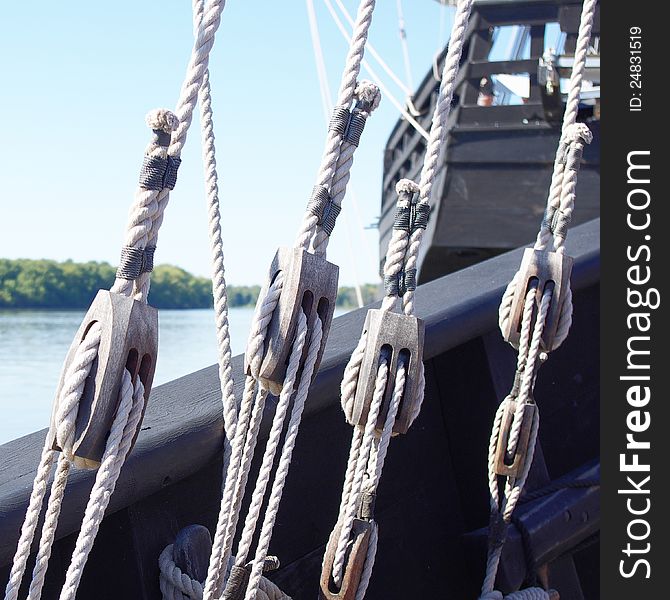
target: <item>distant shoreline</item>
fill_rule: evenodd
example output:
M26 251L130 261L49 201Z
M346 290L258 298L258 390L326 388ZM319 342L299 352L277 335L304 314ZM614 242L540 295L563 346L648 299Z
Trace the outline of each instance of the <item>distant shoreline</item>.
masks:
M116 268L108 263L94 261L79 263L70 260L62 262L52 260L14 259L0 259L0 310L38 309L57 310L82 310L88 307L99 289L108 289L114 281ZM154 269L151 282L150 302L153 307L165 309L206 309L212 307L212 297L211 282L208 278L196 276L178 267L171 265L159 265ZM246 286L227 285L228 303L230 307L254 307L260 291L260 285ZM358 306L354 287L339 287L336 305L341 308L352 308ZM366 284L361 287L364 305L380 298L380 285Z

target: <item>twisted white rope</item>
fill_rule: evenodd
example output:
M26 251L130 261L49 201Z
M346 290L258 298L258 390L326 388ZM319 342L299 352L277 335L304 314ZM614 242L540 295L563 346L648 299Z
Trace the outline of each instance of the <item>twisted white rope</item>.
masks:
M192 578L181 570L175 563L173 559L173 545L169 544L162 552L159 558L160 580L160 587L163 600L203 600L203 587L202 583ZM291 600L289 596L283 593L279 587L264 577L260 578L256 600Z
M517 372L520 376L518 383L518 397L514 397L514 392L501 403L493 423L489 448L489 488L491 496L491 512L493 517L501 512L505 523L509 523L526 481L533 458L539 424L539 413L535 410L523 471L517 479L507 477L502 503L498 488L498 477L495 470L495 457L503 414L509 402L518 400L507 445L507 452L515 453L521 432L525 402L532 401L531 397L538 366L547 356L540 352L540 342L552 295L550 289L543 292L532 336L529 340L537 286L531 285L526 294L518 351ZM591 142L591 133L584 124L576 123L579 104L579 98L596 7L597 0L585 0L582 12L561 137L558 148L547 203L547 216L559 211L565 225L555 233L550 219L544 219L534 246L536 250L545 251L553 239L553 250L561 255L565 250L565 235L574 207L579 162L584 145ZM502 598L502 594L493 590L503 545L489 549L481 598L488 600ZM500 305L498 321L502 331L507 330L511 316L512 302L518 286L525 284L522 273L518 271L507 286ZM566 296L562 306L552 350L561 345L567 336L572 322L572 291L567 280ZM508 597L517 599L549 597L543 589L531 588Z
M141 417L144 400L144 389L138 378L134 390L130 374L125 370L121 386L119 406L89 500L77 541L60 595L60 600L69 600L74 598L89 554L117 479ZM100 326L96 324L77 349L75 356L66 374L55 422L58 439L63 448L53 481L28 596L29 600L38 600L41 596L69 472L75 460L71 453L78 406L77 391L81 397L86 377L97 354L97 347L100 341ZM30 502L5 595L5 600L16 600L17 596L36 529L50 471L56 452L50 449L51 439L49 434L34 484Z
M398 193L405 190L419 194L419 204L430 205L432 189L439 169L440 160L447 134L447 123L450 114L456 79L465 40L466 31L474 0L460 0L456 12L442 74L437 102L433 113L430 132L418 186L409 180L401 180L396 187ZM408 271L416 268L418 263L418 255L425 229L417 228L411 233L394 229L389 244L384 270L385 276L394 275L403 270ZM407 290L402 297L403 311L408 315L414 313L414 290ZM395 306L396 298L384 298L383 308Z
M241 504L256 443L257 436L268 391L258 387L257 381L260 375L265 339L272 315L278 303L282 288L284 275L281 271L270 286L264 297L257 304L250 332L246 355L250 365L251 377L245 378L245 386L231 452L231 456L225 478L224 488L205 585L204 597L208 600L221 594L225 575L223 565L227 565L230 556Z
M532 395L538 366L545 355L541 352L540 344L552 298L552 289L545 289L535 317L535 304L536 286L531 286L526 295L522 321L517 368L520 378L517 391L509 395L499 406L494 421L490 438L488 460L488 471L491 513L492 517L501 514L504 521L508 525L525 485L533 461L539 424L539 413L536 409L533 414L526 455L520 474L516 477L506 477L504 495L501 501L499 490L499 477L496 471L496 455L504 413L510 402L516 402L516 408L508 438L506 451L512 455L516 452L522 430L525 404L533 402ZM493 599L495 581L503 546L497 545L489 549L485 576L480 597L481 600ZM530 598L534 592L528 592ZM519 600L527 596L518 596Z
M591 34L598 0L585 0L583 5L571 76L568 86L568 96L563 120L561 141L556 155L547 205L556 207L560 201L563 184L564 163L561 156L561 146L566 137L570 138L569 131L576 122L579 106L580 93L585 70L587 54L589 49ZM543 224L536 241L536 248L543 249L547 247L552 235L549 227Z
M22 527L18 544L4 596L5 600L17 600L21 582L24 574L32 543L37 526L47 488L52 465L57 452L52 449L51 441L48 436L41 455L26 514Z
M120 393L120 401L116 416L112 425L100 466L97 472L95 482L91 492L75 547L60 596L60 600L74 600L84 568L111 496L114 491L120 472L140 422L144 404L144 387L138 377L134 385L129 371L124 370Z
M480 600L550 600L551 596L548 592L541 588L535 587L531 587L511 593L505 596L499 591L495 590L480 597Z
M382 361L378 372L375 389L364 433L354 431L338 520L340 530L332 570L333 581L339 586L342 582L346 551L360 497L364 474L368 477L367 490L372 491L376 489L382 470L395 419L404 388L406 374L404 365L399 365L392 399L381 436L377 438L374 431L382 400L388 368ZM442 77L438 99L433 116L430 134L419 185L409 180L399 182L396 189L398 193L419 194L419 202L429 203L433 183L436 176L439 157L446 138L446 128L468 22L473 0L463 0L458 6ZM384 269L385 276L396 276L402 271L416 268L423 230L419 228L412 233L394 228L387 252ZM341 400L347 421L352 422L355 397L367 336L363 334L346 367L341 387ZM357 592L357 599L361 600L365 594L374 562L377 543L376 526L369 546L362 577ZM410 416L410 425L418 414L422 403L425 384L424 368L422 363L419 367L420 384L418 392L421 396ZM403 312L408 315L414 314L414 290L407 290L403 296ZM397 297L387 296L382 303L382 310L388 311L396 309ZM399 204L406 201L399 199Z
M62 500L71 463L81 460L73 456L74 434L79 401L92 365L96 357L101 337L101 326L96 322L89 330L77 349L65 375L63 384L58 401L58 410L54 418L56 438L63 450L52 486L29 593L29 599L39 598L49 560ZM47 437L33 485L33 489L24 521L5 593L5 600L16 600L38 523L52 465L57 453L52 447L52 436L50 432Z
M301 357L307 338L307 320L304 312L300 311L296 337L291 352L283 387L277 404L271 430L267 442L255 489L254 490L236 555L236 566L242 566L246 564L254 533L255 532L266 490L269 483L273 464L291 399L294 393Z
M223 473L225 473L230 459L231 445L237 420L237 407L234 394L234 383L232 375L232 356L228 315L228 303L226 287L220 207L218 192L218 178L215 149L214 125L209 70L204 71L198 98L200 109L202 154L204 166L206 199L208 208L210 249L212 260L212 285L217 341L220 386L223 409L224 437ZM204 17L205 9L205 0L193 0L194 28L196 35Z
M333 580L337 586L341 586L343 578L347 547L353 526L353 522L357 512L365 478L371 449L375 438L375 428L383 400L389 371L389 356L382 356L380 362L377 373L373 395L359 449L355 454L355 466L353 470L353 476L350 488L347 493L348 501L338 519L340 530L332 567L332 574ZM350 454L350 461L353 454L353 450Z
M552 243L552 250L560 254L565 252L565 239L574 208L576 186L581 156L584 146L592 141L592 134L585 124L576 122L578 112L580 92L584 75L586 60L597 3L597 0L585 0L583 5L580 24L561 135L556 155L548 197L546 214L551 215L558 212L565 226L553 232L551 219L544 218L534 245L535 250L546 251ZM569 281L566 281L566 296L562 306L552 349L558 348L567 337L572 321L572 294ZM508 326L513 298L521 275L517 273L508 286L503 296L499 311L499 324L505 331Z
M163 110L151 112L147 118L148 127L172 134L170 145L167 149L153 142L146 151L146 155L179 158L185 142L192 115L208 66L210 53L220 21L221 13L225 5L225 0L210 0L198 18L199 24L191 56L181 91L175 114ZM129 217L124 245L142 249L155 244L169 198L170 189L165 188L161 190L147 190L139 186L136 191L134 203ZM112 291L146 302L150 283L150 273L143 273L134 281L117 278Z
M321 320L317 317L312 331L307 354L298 386L294 396L293 407L284 440L283 446L272 487L264 520L259 537L258 544L246 593L245 600L253 600L260 581L264 563L268 552L273 528L276 520L282 495L289 469L301 419L320 347L323 333ZM307 325L306 318L303 325L302 316L298 323L298 330Z
M337 98L337 106L349 108L354 99L366 101L370 104L370 113L378 106L381 98L379 89L376 85L366 81L357 82L376 0L361 0L358 10ZM328 191L334 204L340 206L345 193L353 160L354 146L347 142L343 142L343 134L329 128L322 158L316 180L316 186L324 186ZM320 218L307 208L295 244L298 248L309 249L311 245L316 253L326 254L329 236L318 224Z

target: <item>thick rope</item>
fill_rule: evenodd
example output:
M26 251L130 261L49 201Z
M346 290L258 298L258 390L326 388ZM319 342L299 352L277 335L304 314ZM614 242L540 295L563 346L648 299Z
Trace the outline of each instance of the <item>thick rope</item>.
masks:
M225 0L209 0L201 17L196 38L176 109L174 114L164 110L154 111L146 118L150 129L172 135L168 147L158 142L157 136L145 153L152 156L158 155L162 158L179 159L185 143L193 112L208 67L209 57L220 22L220 17L225 4ZM149 190L139 186L136 192L135 199L128 221L124 246L143 249L156 244L158 234L169 199L170 189ZM146 302L150 283L150 273L146 272L139 275L134 281L118 278L111 290Z
M173 560L173 545L169 544L162 552L159 558L160 582L160 589L164 600L203 600L203 587L202 583L192 578L178 567ZM279 587L264 577L260 578L256 600L291 600L289 596L283 593Z
M22 527L18 545L13 562L5 592L5 600L17 600L20 587L23 577L42 507L43 502L47 489L52 466L57 452L52 450L50 439L47 438L41 457L30 498L26 515Z
M542 251L552 250L560 254L565 252L565 240L574 209L576 186L584 146L592 141L592 134L585 124L576 122L578 113L580 92L582 84L597 0L585 0L582 11L580 24L561 135L556 155L545 215L533 248ZM569 282L565 282L566 289L552 349L558 348L567 337L572 321L572 294ZM516 289L521 279L521 274L517 273L508 286L503 296L499 310L499 324L504 331L508 328L512 304Z
M381 474L395 420L405 387L406 370L403 364L398 366L392 399L381 435L376 434L375 430L388 375L388 365L383 359L378 370L375 388L364 433L356 426L352 441L338 520L340 529L332 569L333 580L339 587L342 583L347 547L362 492L375 493ZM418 195L419 203L429 206L432 187L437 173L440 154L446 139L446 127L454 91L454 85L459 66L473 0L463 0L458 6L435 110L419 185L409 180L401 180L397 186L399 210L409 211L413 196ZM385 280L393 280L404 273L415 272L425 224L416 226L394 228L387 252L384 269ZM357 386L368 337L364 332L346 367L341 387L341 402L348 422L353 423L353 413ZM356 597L360 600L364 598L371 574L377 545L377 529L374 525ZM403 312L407 315L414 315L414 286L408 286L402 293ZM410 418L410 425L419 413L423 398L425 383L424 366L419 364L419 397ZM390 293L382 301L382 311L396 310L397 295Z
M105 511L138 426L144 403L144 389L139 379L134 390L130 374L125 370L120 393L120 404L106 446L86 510L80 531L60 596L61 600L74 599L89 554ZM38 600L41 596L55 535L69 472L75 462L71 454L77 405L72 411L70 402L75 390L83 391L83 382L77 384L82 378L82 371L90 371L92 360L85 361L91 354L91 339L100 341L99 327L93 328L79 347L66 377L56 419L57 431L65 437L58 438L64 446L52 484L28 596L28 600ZM5 596L6 600L13 600L17 598L45 494L50 470L56 451L50 450L50 437L48 437L31 498Z
M284 440L282 451L274 479L259 539L245 600L252 600L256 597L256 593L261 577L280 503L289 469L301 419L320 347L323 333L321 319L317 318L312 331L307 355L298 386L293 401L293 407ZM302 318L298 321L298 331L303 327Z
M52 485L28 598L39 598L41 592L54 538L57 521L71 463L75 461L73 453L74 434L79 401L92 365L96 358L101 336L101 326L98 322L89 329L85 338L78 347L66 373L58 404L58 411L55 418L56 436L63 450ZM24 522L5 593L5 600L16 600L34 537L47 487L52 465L57 454L51 447L52 439L49 433L45 443Z
M74 600L86 563L105 512L115 488L122 466L129 451L141 419L144 405L144 387L138 377L134 385L129 371L124 370L121 386L119 407L107 441L105 450L85 512L81 527L59 600Z
M576 123L578 114L580 93L586 65L586 59L589 48L592 29L598 0L585 0L583 5L571 76L568 89L568 96L563 120L561 141L556 155L548 199L548 207L557 206L560 201L561 193L563 186L563 175L565 164L562 159L563 151L563 141L570 138L570 131ZM543 249L547 247L552 237L548 224L543 224L536 241L536 249Z
M398 194L418 194L418 203L426 208L430 206L432 189L439 170L440 158L448 132L447 125L452 103L469 18L474 0L461 0L458 4L442 74L437 102L433 113L429 138L418 185L408 180L401 180L396 187ZM411 232L394 228L390 242L384 267L385 278L396 276L402 271L407 272L415 271L418 263L418 256L425 228L417 227ZM409 315L414 314L414 289L407 289L402 295L403 312ZM393 296L386 296L381 307L387 309L394 308L397 299Z
M296 334L296 338L292 348L287 369L284 385L277 404L270 433L266 445L262 463L260 469L236 555L236 564L241 567L246 564L259 517L266 490L270 480L273 464L280 441L284 423L297 379L300 360L307 338L307 319L301 310Z
M283 273L280 272L270 286L262 301L257 304L251 328L247 349L247 358L250 365L252 376L246 378L244 391L231 452L231 456L225 478L224 489L214 539L204 594L207 599L214 598L221 593L224 579L223 565L227 564L232 551L232 546L239 510L244 492L267 394L266 390L258 389L257 383L263 358L264 340L283 287Z
M546 289L535 317L535 299L536 289L532 286L527 294L524 309L521 332L521 338L517 371L520 376L518 391L511 394L500 404L495 417L490 439L488 459L488 472L492 522L500 515L506 525L510 523L512 515L524 487L532 464L539 425L539 412L534 410L527 450L522 469L518 477L506 477L504 495L501 501L499 490L499 476L496 470L496 456L504 412L509 402L516 401L516 408L509 434L506 451L512 455L516 452L523 424L524 404L533 403L532 392L541 355L540 344L552 297L552 291ZM495 580L502 551L504 540L496 542L489 550L484 581L482 587L480 599L489 599L494 591Z
M337 98L337 106L349 110L354 100L360 105L365 107L362 112L365 119L377 107L381 99L379 88L370 82L357 80L360 70L376 0L361 0L359 6ZM324 151L316 179L315 188L325 188L333 205L340 207L345 194L353 161L353 154L356 146L345 140L345 132L337 128L330 127L328 131ZM312 247L316 253L325 254L329 239L329 232L323 229L320 224L321 217L313 213L308 205L297 237L295 246L306 250Z
M332 567L332 574L333 580L338 587L342 585L347 548L363 487L365 477L367 473L367 466L375 434L376 423L381 409L389 371L389 356L382 356L378 368L372 400L369 410L363 436L356 457L356 464L354 468L351 489L348 494L348 501L338 520L340 530Z
M539 424L539 413L535 408L527 453L521 474L516 478L506 476L504 498L500 499L495 461L503 415L510 401L516 401L516 408L509 434L506 451L513 456L517 448L523 425L524 404L533 402L532 394L538 369L547 356L539 347L552 299L552 290L544 289L533 326L537 287L531 284L526 293L519 341L516 380L511 394L500 404L494 420L489 447L489 488L491 499L491 523L501 516L505 526L509 523L526 481L533 459ZM582 12L561 137L556 156L545 216L534 246L535 250L547 251L551 242L553 251L562 255L565 251L565 239L574 208L576 183L584 145L591 142L591 133L585 125L577 122L579 99L596 8L597 0L585 0ZM499 600L502 594L493 590L505 538L496 540L489 549L481 596L481 600ZM498 320L503 332L508 329L512 311L512 304L519 285L527 285L523 275L519 270L507 286L500 305ZM572 294L569 281L566 281L565 299L561 307L556 334L551 350L561 345L567 336L572 322ZM506 597L519 600L530 598L547 598L549 594L538 588L530 588Z

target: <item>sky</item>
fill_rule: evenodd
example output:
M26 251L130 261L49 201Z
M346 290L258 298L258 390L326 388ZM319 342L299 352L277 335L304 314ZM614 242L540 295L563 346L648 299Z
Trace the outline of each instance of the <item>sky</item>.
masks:
M191 5L188 0L51 1L7 3L0 21L0 112L3 116L3 140L0 146L0 257L66 259L117 262L144 149L151 136L143 118L151 108L174 108L192 47ZM261 284L277 246L293 244L320 163L326 132L305 0L228 0L210 61L227 281L236 285ZM328 259L340 266L340 285L378 281L378 230L364 228L375 223L380 211L383 147L399 115L387 97L370 119L355 157L350 187L329 246ZM177 184L172 194L158 242L156 262L175 264L199 275L211 275L198 116L190 129ZM429 69L435 52L444 44L451 26L453 11L431 0L402 1L414 88ZM379 0L368 40L402 80L407 81L398 31L397 0ZM314 0L330 89L336 92L348 47L321 0ZM386 76L383 81L397 98L403 100L403 91ZM353 16L358 0L341 0Z

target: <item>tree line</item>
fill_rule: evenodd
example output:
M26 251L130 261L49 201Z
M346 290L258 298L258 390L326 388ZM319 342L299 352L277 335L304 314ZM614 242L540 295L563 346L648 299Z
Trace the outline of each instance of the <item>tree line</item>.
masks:
M21 259L0 259L0 308L84 309L88 307L99 289L108 289L113 284L116 268L105 262L85 262ZM211 281L207 278L195 276L181 268L171 265L159 265L154 270L151 281L150 303L157 308L176 309L208 308L212 306ZM241 286L227 285L229 306L234 307L254 306L260 292L260 286ZM358 306L354 287L341 287L338 292L337 307L350 308ZM380 286L366 283L361 290L365 305L380 298Z

